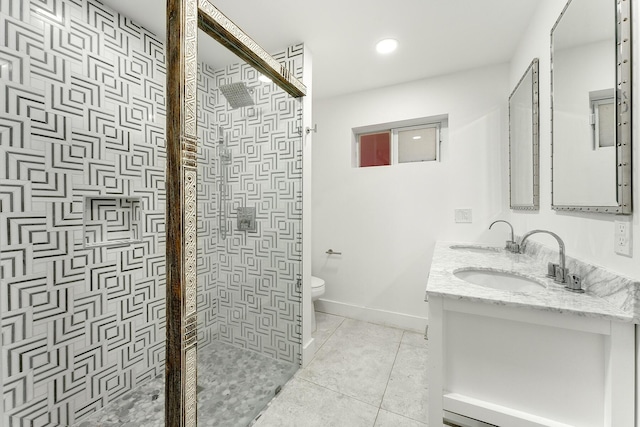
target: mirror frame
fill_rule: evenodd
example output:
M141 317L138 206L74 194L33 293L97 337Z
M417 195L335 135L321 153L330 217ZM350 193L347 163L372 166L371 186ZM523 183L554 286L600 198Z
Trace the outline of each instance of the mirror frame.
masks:
M553 33L573 0L568 0L562 12L551 30L551 154L551 206L554 210L619 214L632 214L632 190L631 185L632 173L631 162L632 156L631 143L631 111L632 83L631 48L631 0L607 0L615 2L616 10L615 32L616 36L616 75L615 94L617 131L616 136L616 195L617 205L605 206L587 206L559 205L554 202L553 179L553 146L554 142L553 131Z
M196 210L197 154L197 54L198 28L217 40L268 77L277 85L295 98L306 95L306 87L284 66L279 63L207 0L167 0L167 28L166 51L167 70L166 99L167 110L166 119L166 339L165 398L165 426L170 427L195 427L197 422L197 290L196 286L197 222Z
M509 97L509 188L510 208L516 210L539 210L539 112L539 58L534 58L522 76ZM532 171L533 175L532 180L533 190L531 204L514 204L513 199L513 175L512 152L515 142L512 137L512 123L511 102L513 97L523 83L530 71L532 78L531 94L532 106Z

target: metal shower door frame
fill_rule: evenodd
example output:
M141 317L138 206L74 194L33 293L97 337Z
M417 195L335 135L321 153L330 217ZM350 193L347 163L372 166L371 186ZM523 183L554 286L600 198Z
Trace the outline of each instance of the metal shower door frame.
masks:
M197 167L197 48L199 28L229 49L295 98L306 95L306 87L283 65L279 63L207 0L167 0L166 41L167 74L166 93L167 116L166 125L166 323L165 427L195 427L197 423L197 308L196 304L197 280L196 269L197 235L196 197Z

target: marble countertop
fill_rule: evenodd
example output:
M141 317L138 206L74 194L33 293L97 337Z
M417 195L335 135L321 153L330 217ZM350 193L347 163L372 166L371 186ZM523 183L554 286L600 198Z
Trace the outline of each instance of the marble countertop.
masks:
M595 317L624 322L640 323L634 313L617 306L610 301L591 292L588 287L586 293L576 293L565 290L563 285L554 283L552 279L546 277L547 265L539 260L527 254L513 254L501 248L484 251L475 251L462 248L453 250L454 245L477 247L486 247L478 244L451 242L436 242L426 291L427 297L436 296L501 305L523 307L540 310L571 314L589 317ZM529 292L500 290L476 285L454 276L453 271L469 267L513 272L526 276L544 284L545 288Z

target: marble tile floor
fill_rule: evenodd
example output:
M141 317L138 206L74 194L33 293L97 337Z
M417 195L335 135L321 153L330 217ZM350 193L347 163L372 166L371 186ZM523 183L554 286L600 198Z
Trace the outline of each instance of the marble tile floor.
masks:
M306 368L299 370L256 421L252 427L313 427L317 426L354 427L425 427L427 422L427 383L426 379L427 345L423 335L322 313L316 313L317 330L314 334L318 351Z
M292 376L299 365L276 360L252 351L238 348L221 342L215 342L198 350L198 427L245 427L252 421L274 396L276 387L284 385ZM158 377L122 397L88 419L78 424L77 427L164 427L164 377Z

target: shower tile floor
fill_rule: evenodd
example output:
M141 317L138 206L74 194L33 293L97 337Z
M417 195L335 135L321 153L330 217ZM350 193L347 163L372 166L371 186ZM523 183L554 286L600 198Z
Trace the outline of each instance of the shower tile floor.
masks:
M317 351L311 362L288 382L277 397L272 400L276 386L287 381L295 367L246 350L238 349L222 343L214 343L199 351L198 426L223 426L244 427L251 424L253 419L270 399L269 405L254 423L252 427L427 427L427 343L421 334L372 324L323 313L316 313L317 329L314 335ZM164 380L158 378L133 391L91 418L79 424L79 427L164 427Z
M298 365L276 360L253 351L242 349L220 342L214 342L198 350L198 426L247 427L257 415L274 396L276 388L285 384L297 369ZM122 397L88 419L78 424L78 427L164 427L164 377L158 377Z

